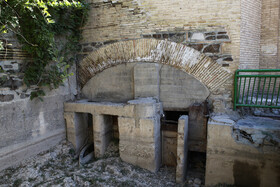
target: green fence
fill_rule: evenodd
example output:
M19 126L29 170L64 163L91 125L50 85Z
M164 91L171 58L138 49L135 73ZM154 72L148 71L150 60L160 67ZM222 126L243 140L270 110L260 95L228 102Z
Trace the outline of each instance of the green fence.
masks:
M234 87L234 111L238 106L243 107L253 107L274 108L280 108L280 96L279 98L280 90L280 69L264 69L262 70L255 69L251 70L237 70L235 74Z

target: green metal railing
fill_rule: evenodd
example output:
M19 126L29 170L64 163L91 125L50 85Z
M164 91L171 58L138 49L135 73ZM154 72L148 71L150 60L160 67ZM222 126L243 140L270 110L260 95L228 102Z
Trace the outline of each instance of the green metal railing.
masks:
M245 107L252 107L275 108L280 108L280 69L262 69L264 70L256 69L250 70L238 70L235 72L234 89L234 111L238 106Z

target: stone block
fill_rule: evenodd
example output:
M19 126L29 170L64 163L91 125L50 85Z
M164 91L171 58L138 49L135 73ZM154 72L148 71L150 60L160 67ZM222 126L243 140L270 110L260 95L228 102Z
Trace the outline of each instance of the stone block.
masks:
M107 115L122 116L126 116L130 117L134 116L134 105L126 105L122 103L117 103L103 102L105 103L99 102L89 102L86 100L82 100L78 102L70 102L64 103L64 111L69 112L78 112L85 113L98 114Z
M159 64L151 63L138 63L134 68L134 96L135 98L139 98L152 97L159 98L159 85L160 77L159 73L160 69L160 65Z
M124 141L120 138L119 147L120 156L122 160L131 164L135 165L153 172L155 172L159 169L160 165L159 164L160 156L157 150L156 151L155 143L148 143L137 141L138 140L132 141Z
M207 141L206 136L207 138L207 119L205 116L207 113L207 107L205 103L201 103L203 104L195 104L190 107L189 108L189 122L188 127L189 131L188 144L188 149L192 151L205 152L206 152L206 147Z
M90 101L103 102L107 101L116 102L126 102L129 100L134 99L133 77L133 68L136 64L121 64L116 66L109 68L98 74L90 79L87 84L83 87L82 92Z
M93 132L94 130L93 137L94 143L95 157L99 158L103 156L109 144L113 134L113 121L112 116L106 115L99 115L93 114Z
M80 153L79 152L83 146L87 143L88 135L88 124L86 115L82 113L77 113L71 112L73 113L68 112L64 112L64 117L66 121L66 133L68 141L69 141L74 145L76 153Z
M191 40L204 41L205 39L204 33L196 32L198 33L193 33L191 37Z
M159 169L161 161L161 155L160 132L160 124L159 115L153 118L149 118L139 119L122 117L118 117L120 143L119 141L120 151L120 156L123 161L130 163L149 170L155 173Z
M179 119L178 123L178 127L177 146L177 158L176 177L176 181L177 183L181 183L185 181L187 173L187 165L188 147L188 123L189 119L188 116L181 116Z
M186 108L197 102L198 103L203 102L209 95L209 91L206 86L192 76L185 72L171 66L153 63L129 63L127 64L121 64L108 68L92 77L83 88L82 92L90 101L103 102L111 102L124 103L132 99L139 97L144 97L148 96L155 97L159 95L159 99L163 104L163 108L170 110ZM140 70L142 67L144 72L146 67L151 74L158 74L153 70L159 71L159 81L157 82L158 77L143 74ZM155 92L151 93L152 90L158 89L159 85L159 94ZM135 74L133 73L140 66L139 72ZM138 89L141 94L133 91ZM138 84L133 83L139 79ZM147 82L149 78L152 83ZM152 70L148 69L152 66ZM144 70L143 66L145 65Z
M0 102L6 102L10 101L14 99L14 95L10 94L4 95L5 94L0 94Z
M156 99L150 98L141 98L137 99L128 101L128 105L129 104L134 106L134 116L138 117L139 118L148 118L153 117L158 114L160 114L162 109L161 104L162 103L157 103Z

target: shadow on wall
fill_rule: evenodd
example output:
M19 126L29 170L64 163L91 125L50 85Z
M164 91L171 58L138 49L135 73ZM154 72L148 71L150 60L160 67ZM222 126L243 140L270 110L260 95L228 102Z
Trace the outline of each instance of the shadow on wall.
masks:
M245 162L242 162L235 159L233 167L234 183L237 186L249 186L256 187L260 186L260 171L258 167L254 165L251 165Z

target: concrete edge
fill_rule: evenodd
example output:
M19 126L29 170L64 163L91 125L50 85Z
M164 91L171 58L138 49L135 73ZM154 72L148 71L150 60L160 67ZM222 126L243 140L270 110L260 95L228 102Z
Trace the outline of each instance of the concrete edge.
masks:
M65 129L60 129L56 131L48 134L44 136L21 143L14 145L1 149L0 150L0 171L17 164L26 159L34 156L40 153L41 152L45 151L58 144L61 140L65 139Z

